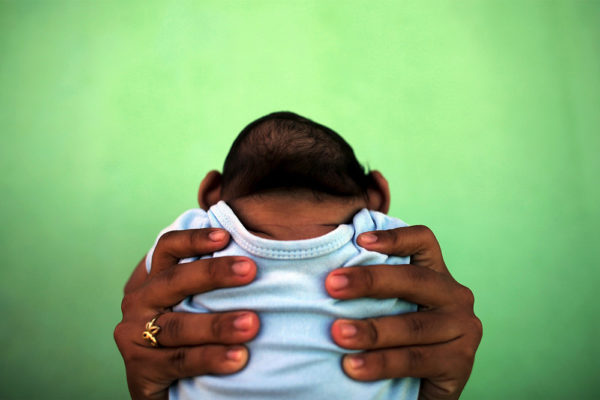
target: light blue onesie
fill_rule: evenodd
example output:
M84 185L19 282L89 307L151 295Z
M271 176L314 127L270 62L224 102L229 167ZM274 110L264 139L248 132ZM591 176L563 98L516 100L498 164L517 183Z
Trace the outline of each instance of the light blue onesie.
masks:
M366 231L391 229L407 225L401 221L381 213L363 209L354 216L352 224L345 224L322 236L305 240L279 241L261 238L249 233L226 203L221 201L207 212L197 209L187 211L161 233L173 230L214 227L222 228L230 232L232 239L226 249L214 253L213 257L239 255L251 257L258 267L256 280L244 287L220 289L188 298L176 306L173 310L201 313L247 309L256 311L261 321L261 328L255 339L247 343L250 355L248 364L241 372L224 376L203 376L181 380L170 388L170 399L257 399L349 400L382 399L417 399L420 382L417 378L391 379L372 382L360 382L352 380L343 373L340 360L343 354L352 352L336 345L330 337L330 326L336 318L360 319L416 311L416 305L395 299L377 299L335 300L328 295L323 284L329 271L344 266L378 264L406 264L407 258L390 257L363 249L356 244L357 235ZM149 272L154 248L149 251L146 260Z

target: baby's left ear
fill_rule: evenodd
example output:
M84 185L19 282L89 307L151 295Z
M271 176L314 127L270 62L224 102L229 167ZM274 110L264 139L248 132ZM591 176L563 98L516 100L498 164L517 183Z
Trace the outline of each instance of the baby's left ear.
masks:
M219 202L222 198L222 176L220 172L216 170L211 170L201 182L198 193L198 203L201 208L206 211L213 205Z
M386 214L389 210L391 198L389 186L388 182L382 174L379 171L375 170L368 173L372 177L373 185L367 190L368 198L368 209L379 211Z

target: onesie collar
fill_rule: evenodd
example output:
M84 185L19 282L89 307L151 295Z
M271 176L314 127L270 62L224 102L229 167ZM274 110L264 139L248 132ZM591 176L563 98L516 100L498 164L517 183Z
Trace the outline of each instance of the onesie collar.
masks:
M259 237L249 232L244 226L228 205L224 201L220 201L209 209L209 216L213 217L228 231L235 242L241 247L248 252L259 257L275 259L304 259L322 256L335 251L343 246L353 239L354 229L352 225L344 224L340 225L332 231L322 236L308 239L298 240L288 240L284 241L268 239Z

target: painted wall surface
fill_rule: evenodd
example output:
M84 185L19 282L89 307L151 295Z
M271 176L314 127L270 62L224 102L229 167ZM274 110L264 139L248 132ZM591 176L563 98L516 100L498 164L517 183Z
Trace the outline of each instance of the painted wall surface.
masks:
M111 334L119 319L123 283L160 230L185 209L194 207L197 186L208 169L220 168L233 138L249 121L275 110L293 110L338 130L354 147L360 160L384 173L392 187L392 214L413 224L428 224L439 237L448 266L458 281L472 288L476 296L476 312L484 323L484 336L464 399L594 399L599 390L599 275L600 69L600 1L501 0L435 1L82 1L0 1L0 189L0 398L127 398L123 364Z

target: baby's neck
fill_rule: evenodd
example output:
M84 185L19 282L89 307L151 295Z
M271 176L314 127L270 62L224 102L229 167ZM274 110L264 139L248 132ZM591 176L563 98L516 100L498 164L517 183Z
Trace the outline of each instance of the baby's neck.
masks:
M361 198L342 198L330 196L324 196L318 200L312 193L299 193L289 194L275 193L256 196L250 196L226 201L249 232L261 237L276 240L297 240L318 237L336 229L340 224L351 223L353 216L361 209L366 207L366 201Z

